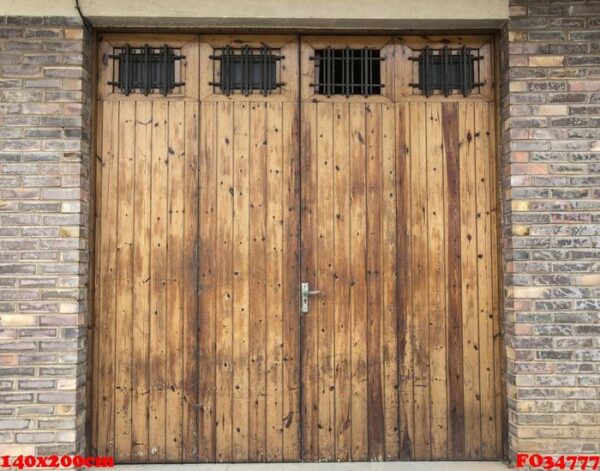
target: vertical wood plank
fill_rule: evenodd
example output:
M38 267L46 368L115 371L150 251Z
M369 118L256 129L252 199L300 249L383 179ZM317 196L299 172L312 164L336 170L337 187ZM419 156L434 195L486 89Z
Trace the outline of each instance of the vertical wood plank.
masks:
M233 385L232 362L233 318L232 283L233 279L232 258L233 242L232 238L233 206L233 104L228 102L219 102L217 106L217 222L217 249L220 256L217 267L216 316L216 421L217 430L216 439L216 461L227 462L232 460L232 401Z
M296 461L300 459L300 354L299 347L300 321L298 292L299 278L299 201L298 174L299 167L298 150L299 128L297 103L283 103L283 155L284 161L283 172L283 235L285 248L283 258L285 273L283 280L284 311L283 316L283 334L284 338L283 353L283 461Z
M118 194L116 276L116 286L114 294L116 298L115 362L116 366L115 391L115 460L120 461L128 461L131 457L131 409L132 335L133 255L132 250L134 234L133 200L134 196L135 118L135 102L128 101L119 103Z
M267 181L266 176L266 103L252 103L250 114L250 177L251 184L250 191L250 277L251 282L250 311L250 371L249 452L251 461L264 461L266 457L266 403L265 378L266 312L266 223L265 198Z
M460 154L459 161L461 204L461 252L462 298L463 351L464 387L465 409L465 453L467 458L472 459L479 458L481 454L480 395L479 380L479 340L477 306L477 293L476 202L475 179L474 106L472 102L459 104L459 124Z
M266 133L267 144L266 189L266 286L266 327L267 331L266 358L266 461L281 461L283 452L282 365L283 326L282 322L283 308L282 286L283 270L283 234L282 230L283 212L282 202L283 194L282 177L283 173L282 112L282 104L270 102L267 106Z
M134 181L134 224L135 228L133 254L133 329L132 342L133 358L132 381L132 460L142 462L148 459L148 404L149 372L149 324L151 316L149 303L150 297L150 238L151 234L150 205L152 177L151 159L152 155L152 103L139 101L136 105L135 124L135 139L136 143Z
M479 102L475 104L475 174L477 246L478 305L480 376L480 411L482 446L482 459L492 459L495 455L495 427L494 369L492 293L491 254L490 196L489 189L490 171L489 167L490 135L488 108L487 103Z
M499 212L498 163L498 148L496 140L497 133L496 124L497 113L496 108L496 103L490 102L488 106L488 112L490 127L490 152L488 158L488 162L490 173L489 183L490 201L491 264L492 280L492 307L494 348L495 412L496 456L501 457L504 451L504 441L505 405L503 377L503 343L501 327L500 300L502 294L499 274L501 270L499 259L499 242L500 236L498 225Z
M397 206L398 248L396 262L399 271L398 286L398 333L399 337L398 346L399 381L399 424L400 458L404 460L414 459L415 422L414 411L414 379L413 356L414 320L413 314L412 263L412 185L411 166L413 149L411 142L411 108L409 104L396 104L397 119L397 131L399 155L397 161Z
M443 145L441 115L441 104L427 103L426 108L427 161L427 202L429 275L428 279L429 307L430 369L431 425L431 451L433 459L446 459L448 454L447 415L448 408L447 393L446 332L446 299L444 286L445 280L445 268L444 179Z
M166 249L168 220L168 192L167 138L168 102L153 102L152 158L151 249L151 309L150 332L150 368L152 372L149 396L149 432L150 462L163 462L166 458L166 388L167 382L166 357L167 297L166 290L167 282L167 253Z
M351 424L351 345L349 305L350 273L349 269L350 253L350 216L349 209L350 201L349 168L350 164L349 147L349 125L350 117L348 103L335 103L334 108L334 156L333 164L335 171L334 191L335 215L334 223L335 249L334 305L335 315L335 437L336 460L347 461L351 458L352 447Z
M201 103L200 124L201 128L200 139L199 172L200 176L199 189L200 195L199 228L200 232L199 263L200 288L199 311L200 326L199 339L200 360L199 365L199 426L198 443L200 460L204 462L214 462L216 447L216 366L215 353L217 268L214 256L217 250L216 244L217 212L216 200L217 188L217 164L216 145L217 107L216 103Z
M317 214L315 206L317 201L317 162L316 158L317 146L317 109L315 104L303 106L301 117L301 138L302 194L302 282L308 282L311 287L316 287L317 233ZM318 384L317 359L317 316L302 314L302 347L301 355L302 373L301 383L302 391L302 431L303 461L314 461L318 459L318 426L319 422L318 411Z
M182 279L183 257L183 222L185 151L184 134L185 102L170 102L168 113L168 143L167 147L168 185L167 259L167 312L166 339L167 353L166 357L167 367L166 409L166 458L170 461L182 461L182 409L183 347L182 343L183 329L183 292Z
M350 175L350 193L351 261L350 270L351 274L350 301L352 348L352 402L351 406L352 436L353 447L352 452L352 461L366 460L368 456L368 437L367 428L368 424L367 401L367 323L365 314L367 310L366 275L367 224L366 219L366 178L365 174L366 158L366 112L364 103L350 103L350 110Z
M411 239L413 282L413 310L415 335L413 344L414 354L414 368L415 460L426 460L431 459L431 444L430 377L429 323L428 280L429 269L428 260L428 242L427 238L428 228L427 209L428 205L427 196L426 112L424 103L411 103L411 130L411 183L413 200L411 210Z
M193 462L198 460L198 422L197 418L198 386L198 271L198 163L199 141L198 102L185 102L185 126L184 189L184 230L183 253L183 374L182 398L183 402L182 445L183 450L182 459L186 462Z
M382 372L382 280L381 274L382 266L382 216L381 211L382 189L381 134L381 104L375 103L370 103L365 106L366 112L366 203L366 281L367 303L367 370L368 381L367 386L368 416L368 459L382 461L385 452L384 433L384 414Z
M318 402L319 418L319 460L332 460L335 456L335 441L333 432L335 421L334 360L334 301L333 264L330 258L334 252L334 233L333 223L334 219L333 182L334 177L333 154L333 104L320 102L317 106L317 126L318 132L316 157L318 178L317 187L318 198L315 205L317 213L317 274L316 287L321 293L312 299L313 308L309 314L317 317L318 329L317 349L318 353L317 365L319 378L319 398Z
M393 104L382 104L382 201L382 306L383 312L382 329L383 333L382 344L383 353L382 358L383 366L382 373L384 394L385 460L397 460L399 456L398 423L398 369L397 358L398 320L397 313L398 308L397 297L397 266L396 259L397 249L396 240L397 236L396 205L396 151L397 147L395 110Z
M104 211L102 204L104 200L103 185L103 164L104 150L102 146L105 134L103 130L104 124L104 104L98 104L96 111L96 145L95 149L96 155L92 157L95 166L94 181L95 200L91 209L95 218L93 227L94 251L93 257L94 275L93 303L89 311L93 313L92 325L93 345L89 346L93 356L91 363L92 408L91 413L91 452L97 452L98 442L98 426L100 409L99 405L100 397L100 367L101 361L100 354L101 350L100 343L100 325L102 313L100 309L102 305L102 278L103 268L102 261L103 255L101 251L103 237L102 218Z
M234 331L233 360L234 387L233 392L233 461L243 461L248 459L248 431L249 385L248 381L249 363L248 357L249 347L249 313L250 281L248 277L249 263L249 192L250 186L248 165L250 148L249 133L249 103L235 103L234 108L234 136L233 140L234 150L234 230L233 238L234 242L233 271L233 327Z
M449 458L454 459L459 459L464 456L465 440L464 416L463 357L461 265L461 214L459 152L459 126L458 103L443 103L442 108L444 158L445 165L446 205L445 215L446 235L446 265L447 324L447 346L448 392L449 401L448 414Z
M99 375L102 380L99 385L98 438L97 449L99 453L114 455L114 427L115 405L114 400L115 372L114 357L115 353L116 301L115 295L117 234L118 177L119 113L119 102L104 102L103 106L102 179L101 228L103 228L100 244L101 251L100 260L102 271L100 278L101 283L100 298L98 305L98 310L100 331L106 336L100 344L98 361Z

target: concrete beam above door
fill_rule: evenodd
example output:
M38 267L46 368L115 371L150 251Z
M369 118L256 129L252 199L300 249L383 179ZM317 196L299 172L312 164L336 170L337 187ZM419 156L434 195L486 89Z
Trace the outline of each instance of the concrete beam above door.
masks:
M237 0L224 2L220 0L165 2L161 0L133 0L126 2L119 0L80 0L81 9L96 27L107 28L245 28L350 29L407 29L496 28L508 18L508 0L457 0L450 2L443 0L380 0L368 2L361 0L332 0L325 2L318 0L308 0L301 2L294 0ZM74 0L57 0L50 2L43 0L5 0L0 5L0 14L31 16L77 16Z

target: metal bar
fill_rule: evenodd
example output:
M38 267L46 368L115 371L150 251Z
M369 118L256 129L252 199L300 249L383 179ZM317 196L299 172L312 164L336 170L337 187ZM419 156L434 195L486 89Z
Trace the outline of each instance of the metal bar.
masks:
M354 62L355 56L356 54L354 50L350 50L349 53L349 58L351 75L350 82L351 86L349 86L350 94L354 93L354 66Z
M373 94L373 70L372 66L373 62L372 60L373 56L373 51L370 47L367 51L368 55L368 62L366 65L367 69L368 81L367 80L368 93L369 95Z
M366 80L365 61L365 49L367 48L363 48L362 50L361 48L360 62L359 62L361 73L361 78L360 82L361 90L361 94L366 96L366 89L365 84Z
M337 50L333 49L331 51L331 66L332 74L331 78L332 86L332 93L335 94L336 92L335 85L336 87L335 73L337 56L336 55Z

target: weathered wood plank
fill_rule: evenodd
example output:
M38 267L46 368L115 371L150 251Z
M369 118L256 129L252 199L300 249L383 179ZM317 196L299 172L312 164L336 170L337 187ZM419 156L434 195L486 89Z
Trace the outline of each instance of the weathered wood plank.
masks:
M114 358L115 352L116 314L115 294L117 234L116 230L117 225L118 185L119 105L117 101L103 104L102 182L101 225L103 229L100 238L100 262L102 269L100 277L101 287L98 305L99 325L104 338L99 347L100 354L98 360L99 376L103 380L98 384L100 401L98 405L98 438L97 447L98 453L114 455L114 449L115 439L114 435L115 413L114 392L115 370Z
M150 303L151 309L150 332L150 368L152 372L149 396L149 445L151 462L163 462L166 458L166 397L167 375L166 355L167 299L166 287L168 283L167 272L167 254L166 247L167 241L168 207L167 168L168 102L154 102L152 112L153 117L152 138L152 165L151 244L151 296Z
M367 324L367 390L368 412L367 418L368 434L368 455L370 460L382 460L385 453L383 389L382 374L382 319L383 315L382 296L382 210L381 206L382 194L382 169L381 104L370 103L365 106L366 114L366 125L365 129L366 141L366 258Z
M316 242L318 226L316 217L317 185L317 130L316 105L303 107L301 115L301 150L302 182L303 186L301 195L302 199L302 282L308 282L313 289L317 286L316 267L317 263ZM301 353L302 375L301 381L302 393L302 432L303 448L302 453L304 461L314 461L318 459L319 454L318 428L319 424L318 409L318 385L317 360L317 315L303 315L301 332L302 338L302 349ZM315 306L315 300L311 299L311 306Z
M116 299L116 321L118 325L115 331L116 348L115 353L116 374L115 381L115 458L119 461L129 461L131 457L131 393L132 355L132 330L133 260L134 216L133 212L134 194L135 121L135 102L120 102L119 107L118 188L116 278L116 285L114 295Z
M350 274L351 278L350 295L352 362L352 391L351 420L353 448L351 459L355 461L366 460L368 456L368 434L367 430L368 418L367 373L367 345L368 327L366 318L367 306L366 277L367 226L366 213L367 209L365 168L366 164L366 112L364 103L351 103L350 108L350 201L351 250Z
M200 321L199 344L200 359L199 366L199 424L198 443L200 460L204 462L214 462L216 447L216 372L215 349L216 315L216 286L217 264L214 256L216 249L217 208L216 204L217 184L217 166L216 143L217 107L217 103L202 103L200 117L200 143L199 166L200 179L199 184L199 219L200 240L199 251L199 275L200 279L199 316Z
M396 261L397 248L397 242L396 177L397 146L395 109L393 104L382 104L382 196L381 204L382 210L382 306L383 312L382 329L383 333L382 356L382 379L384 391L384 402L385 460L395 460L399 459L398 420L398 383L399 385L397 354L398 331L397 274L398 269Z
M282 370L283 323L282 325L283 304L282 279L284 275L283 258L283 234L282 230L283 214L282 200L283 196L283 147L282 136L284 131L282 114L283 108L281 103L269 103L266 108L267 165L265 178L266 188L266 291L266 327L267 331L266 354L266 461L281 461L283 453L283 445Z
M250 287L251 281L248 276L250 259L249 246L249 195L251 182L249 177L250 129L250 120L249 103L235 103L234 108L234 134L233 138L234 154L234 161L233 186L234 190L233 265L233 336L233 370L234 378L233 401L233 453L232 460L237 461L244 461L248 459L249 381L248 377L249 371L249 309Z
M150 210L152 175L152 104L148 102L136 103L135 126L135 135L136 149L135 156L134 205L133 209L134 213L133 280L133 300L132 304L133 322L132 348L133 352L132 379L132 431L131 435L132 449L132 460L142 462L148 459L148 404L149 372L149 329L151 316L149 303L150 297L150 272L151 228Z
M334 262L335 270L334 285L335 337L335 437L336 460L347 461L351 458L352 447L351 424L351 395L352 391L351 374L351 340L349 302L349 292L351 279L349 267L350 257L350 187L349 183L350 171L349 141L350 137L349 128L350 115L348 103L335 103L333 112L334 126L334 145L333 166L335 170L334 182L335 222L335 247Z
M265 388L266 346L266 258L266 201L267 169L266 103L252 103L250 114L250 178L252 184L250 188L250 278L252 295L250 297L250 373L249 377L250 391L249 430L249 444L250 460L259 462L266 460L266 392Z
M496 456L495 452L496 440L495 433L494 362L492 294L491 249L490 194L489 190L490 172L489 164L490 140L490 133L488 107L487 103L475 103L475 172L477 251L479 352L480 387L481 391L480 402L481 437L482 441L481 453L483 459L491 459Z
M413 342L415 430L415 460L431 460L431 422L430 385L429 314L428 289L429 265L427 231L428 226L427 213L427 176L426 127L425 123L426 115L425 103L410 103L411 177L412 205L411 212L411 235L413 296L414 336Z
M232 436L233 352L232 340L233 330L233 302L232 298L233 264L233 240L232 236L233 212L233 103L220 101L217 105L217 150L217 202L216 221L217 227L216 246L219 257L217 262L216 319L216 389L216 461L227 462L232 460Z
M445 198L446 250L446 267L447 329L448 413L449 459L459 459L464 456L465 441L464 418L463 357L462 322L461 254L460 211L460 186L459 153L459 127L458 104L445 102L442 106L443 136L446 193Z
M396 190L397 194L397 244L398 248L396 262L399 271L398 284L398 337L399 399L399 424L400 458L404 460L414 459L415 422L414 411L414 378L413 355L414 322L412 298L413 294L412 285L412 236L411 232L412 218L412 187L411 166L413 149L411 143L411 109L409 104L396 104L398 149Z
M495 418L496 456L501 457L504 452L504 426L506 418L503 376L503 341L501 333L501 300L502 293L500 277L501 269L499 259L501 255L499 244L500 235L498 225L499 214L498 163L498 154L496 121L497 117L496 103L490 102L488 106L488 112L490 127L490 150L488 162L490 172L489 181L490 205L490 220L492 291L493 336L494 340Z
M317 344L318 356L317 360L319 392L318 408L319 422L319 460L331 460L335 458L334 416L335 412L334 347L334 270L331 258L334 252L334 192L333 137L333 105L328 103L317 104L317 126L318 132L316 158L318 180L316 189L318 197L314 204L317 215L317 231L313 233L317 238L316 242L317 260L317 278L315 288L322 292L317 296L312 298L312 308L309 314L317 317L318 329Z
M447 415L448 408L447 387L446 338L446 292L444 288L445 278L445 269L444 178L443 143L441 115L441 104L427 103L426 110L427 157L427 203L429 275L428 279L429 307L429 324L431 427L431 451L433 459L446 459L448 455L448 438Z
M171 461L182 461L182 438L183 402L182 397L183 363L183 288L182 283L184 228L184 206L185 132L184 126L185 114L185 102L170 102L168 114L167 181L168 190L167 253L167 321L166 329L167 345L166 432L166 460Z
M479 341L477 303L477 252L475 170L474 113L474 103L460 103L459 108L459 135L460 145L459 170L460 174L461 248L463 350L464 391L465 407L465 456L470 459L480 458L481 454L480 393L479 382Z
M182 445L183 450L182 459L186 462L193 462L198 460L198 415L197 411L198 395L198 244L198 166L199 138L198 103L192 102L185 102L185 126L184 187L184 214L183 271L182 275L183 283L183 373L182 398L183 402Z
M299 280L299 211L300 207L298 182L299 160L298 151L299 127L297 103L283 103L283 170L283 243L284 247L283 260L285 272L283 279L283 338L283 396L282 400L283 414L283 461L296 461L300 459L300 354L299 347L300 321L298 292Z

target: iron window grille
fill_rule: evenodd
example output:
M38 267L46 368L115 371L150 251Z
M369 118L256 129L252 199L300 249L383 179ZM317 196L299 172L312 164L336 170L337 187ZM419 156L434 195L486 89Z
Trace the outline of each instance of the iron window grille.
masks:
M280 50L264 46L255 48L247 46L235 48L228 45L221 48L215 48L210 58L216 62L213 68L213 81L208 84L213 85L213 90L216 94L217 86L227 97L237 89L246 96L258 91L265 97L286 84L278 80L278 62L285 58L279 54Z
M160 47L152 47L147 44L140 47L133 47L127 44L124 46L115 48L110 56L113 60L113 69L112 80L107 83L113 86L113 93L116 87L126 96L133 92L138 92L146 95L157 92L165 96L173 92L175 88L186 85L181 79L181 67L176 67L176 62L179 66L185 57L181 53L181 49L171 47L166 44Z
M379 95L384 86L381 82L381 61L385 60L381 55L379 49L366 47L358 49L348 48L335 49L329 48L315 50L315 55L309 58L315 61L315 77L318 81L309 85L314 88L315 93L328 96L335 95L344 95L348 97L352 95Z
M455 90L460 91L465 98L476 88L480 89L484 82L480 81L480 61L483 57L479 55L478 50L464 46L457 48L451 48L447 46L437 49L427 46L420 50L419 57L411 57L410 60L418 62L418 83L409 83L412 87L417 88L427 97L431 96L436 90L441 91L447 98Z

